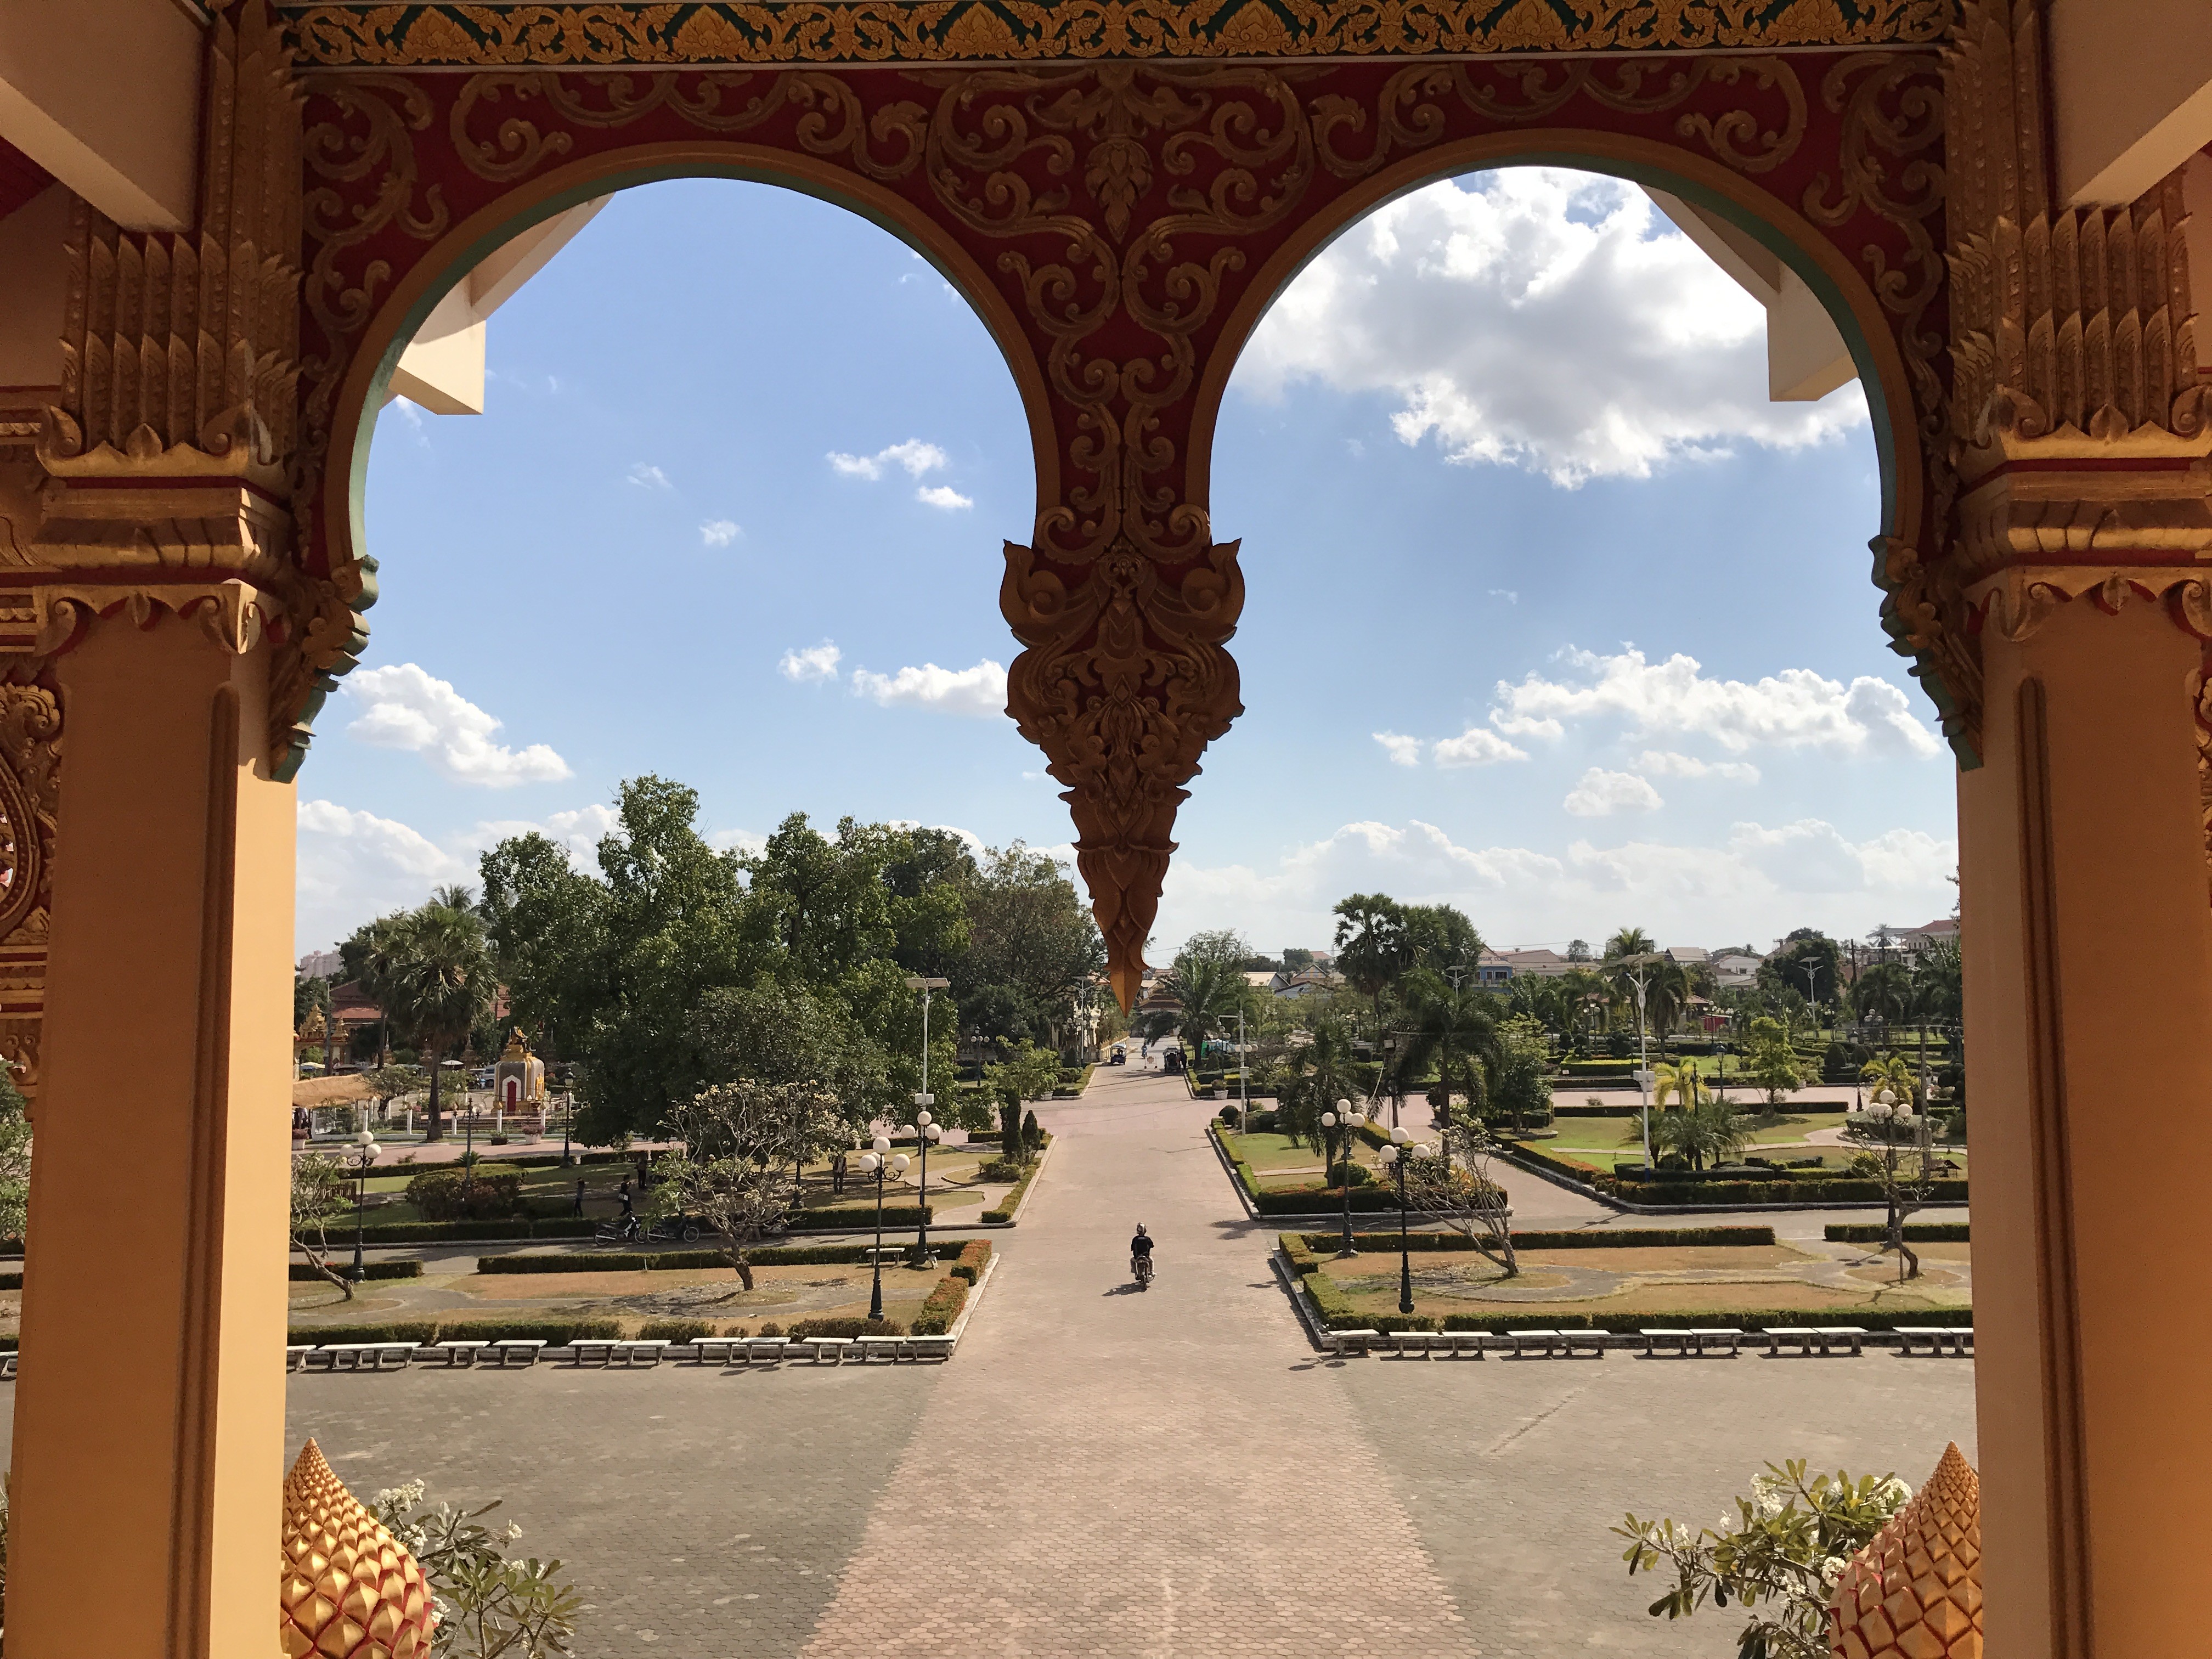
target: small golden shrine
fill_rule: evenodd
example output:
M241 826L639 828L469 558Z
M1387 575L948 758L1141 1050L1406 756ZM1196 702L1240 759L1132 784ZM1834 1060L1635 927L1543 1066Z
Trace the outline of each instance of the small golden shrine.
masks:
M532 1054L526 1039L520 1027L513 1029L508 1043L494 1066L493 1087L495 1098L501 1109L513 1110L524 1107L542 1105L545 1098L544 1066L543 1061Z
M314 1440L308 1440L284 1486L279 1650L289 1659L426 1659L431 1650L434 1609L430 1589L415 1558L353 1494L330 1468Z
M1948 1445L1930 1480L1848 1565L1831 1594L1829 1651L1835 1659L1980 1659L1983 1653L1978 1480L1954 1443Z

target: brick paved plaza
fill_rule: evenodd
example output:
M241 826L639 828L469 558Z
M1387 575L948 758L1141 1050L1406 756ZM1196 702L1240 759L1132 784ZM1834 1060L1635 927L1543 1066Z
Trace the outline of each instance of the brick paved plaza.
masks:
M295 1377L290 1391L290 1446L315 1434L341 1474L362 1493L418 1475L451 1498L504 1497L531 1549L562 1557L591 1602L577 1651L744 1659L859 1656L1415 1656L1722 1655L1733 1651L1733 1614L1668 1627L1643 1615L1657 1587L1627 1580L1607 1528L1626 1508L1706 1522L1769 1455L1924 1477L1949 1437L1973 1455L1972 1365L1874 1353L1855 1359L1474 1361L1324 1360L1315 1354L1267 1261L1273 1231L1244 1222L1202 1131L1208 1109L1157 1073L1101 1072L1085 1098L1040 1110L1057 1144L953 1364L721 1374L677 1365L638 1374L538 1370ZM1161 1240L1158 1283L1142 1296L1127 1290L1124 1240L1139 1219ZM1583 1201L1538 1183L1524 1200L1565 1214Z

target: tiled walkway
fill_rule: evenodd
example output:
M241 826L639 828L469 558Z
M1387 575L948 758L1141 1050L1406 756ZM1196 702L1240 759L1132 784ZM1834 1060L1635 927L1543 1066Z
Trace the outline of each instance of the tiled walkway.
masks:
M1170 1079L1102 1070L1086 1097L1041 1111L1058 1141L957 1361L945 1367L720 1374L674 1366L633 1376L568 1370L295 1378L292 1443L313 1431L358 1491L421 1474L450 1497L505 1495L530 1547L564 1557L592 1605L577 1647L583 1659L650 1652L717 1659L946 1655L1199 1659L1202 1656L1709 1656L1734 1650L1732 1614L1668 1626L1643 1616L1656 1589L1626 1578L1607 1527L1627 1507L1704 1521L1770 1455L1924 1476L1949 1437L1972 1453L1971 1366L1957 1361L1770 1361L1320 1362L1266 1262L1272 1234L1243 1220L1202 1132L1206 1112ZM1139 1219L1161 1240L1158 1281L1141 1296L1127 1287L1125 1239Z

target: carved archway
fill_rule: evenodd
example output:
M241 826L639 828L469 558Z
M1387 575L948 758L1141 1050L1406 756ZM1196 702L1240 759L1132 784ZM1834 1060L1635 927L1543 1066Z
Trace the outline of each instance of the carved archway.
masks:
M1839 314L1875 397L1891 546L1932 547L1948 499L1921 460L1942 424L1941 70L1917 12L1893 13L1882 51L1468 58L1434 38L1374 62L1172 62L1159 46L1117 62L857 65L855 58L942 58L951 39L870 52L857 34L818 66L782 67L804 47L750 49L702 25L673 40L645 28L588 52L561 29L502 35L368 22L357 8L316 6L295 21L294 40L325 69L306 78L300 490L304 569L337 601L369 594L355 529L363 413L410 327L474 258L522 225L626 179L696 172L775 179L853 205L907 238L965 292L1003 344L1030 414L1039 492L1028 541L1008 543L1000 606L1024 649L1010 670L1009 710L1062 784L1118 991L1133 993L1188 780L1241 708L1229 641L1243 599L1236 544L1216 542L1206 504L1213 412L1241 343L1280 284L1330 235L1389 197L1440 175L1513 160L1567 161L1661 182L1742 220L1790 260ZM314 685L348 667L357 632L331 626L300 659L274 742L298 754ZM1960 717L1959 672L1911 641L1946 720ZM969 32L957 55L982 59L1039 56L1012 37L992 48Z

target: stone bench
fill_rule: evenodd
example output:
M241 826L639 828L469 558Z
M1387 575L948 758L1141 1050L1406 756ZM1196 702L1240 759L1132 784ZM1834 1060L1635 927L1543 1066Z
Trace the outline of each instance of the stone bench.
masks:
M1646 1357L1656 1357L1661 1351L1659 1344L1671 1341L1677 1357L1689 1358L1697 1346L1697 1339L1690 1328L1640 1328L1638 1334L1644 1339Z
M1430 1355L1433 1347L1440 1344L1449 1352L1449 1343L1439 1334L1421 1330L1402 1330L1390 1334L1390 1339L1396 1352L1402 1357L1418 1352L1425 1358Z
M314 1344L288 1345L286 1351L287 1371L298 1371L303 1368L307 1356L314 1352Z
M1328 1334L1332 1340L1334 1352L1340 1356L1346 1355L1355 1348L1362 1354L1368 1353L1373 1345L1382 1340L1382 1334L1374 1329L1334 1330Z
M487 1340L442 1340L421 1351L423 1354L440 1356L445 1359L447 1368L473 1368L478 1359L484 1357L490 1346Z
M1533 1346L1540 1347L1544 1358L1553 1357L1555 1348L1562 1342L1562 1334L1556 1329L1529 1329L1526 1330L1509 1330L1504 1334L1512 1342L1513 1356L1516 1359L1528 1357L1528 1348Z
M859 1358L863 1364L879 1356L896 1363L906 1339L899 1337L868 1335L854 1340Z
M789 1344L793 1351L811 1345L813 1362L817 1364L826 1361L842 1365L846 1356L854 1348L855 1340L851 1338L821 1336L810 1339L795 1339Z
M411 1341L396 1341L324 1345L315 1351L318 1355L328 1357L326 1368L331 1371L372 1370L405 1370L411 1362L417 1345Z
M1601 1329L1561 1329L1559 1335L1565 1357L1573 1358L1578 1346L1588 1346L1592 1356L1602 1358L1608 1345L1609 1333Z
M1740 1346L1744 1333L1738 1328L1692 1328L1692 1333L1700 1357L1723 1345L1729 1357L1735 1358L1740 1356Z
M744 1359L748 1365L757 1363L773 1364L779 1363L787 1356L791 1346L788 1338L778 1337L754 1337L744 1340L741 1345ZM733 1350L733 1359L737 1351Z
M740 1362L749 1339L739 1337L699 1337L690 1345L690 1357L695 1364L702 1364L712 1363L726 1366Z
M907 1339L907 1346L911 1358L917 1361L927 1359L946 1361L952 1357L955 1344L953 1337L948 1335L924 1335Z
M1784 1343L1795 1344L1802 1354L1809 1356L1816 1351L1825 1357L1832 1352L1836 1343L1848 1340L1850 1353L1858 1355L1866 1333L1863 1328L1844 1327L1841 1328L1765 1328L1759 1334L1769 1340L1768 1357L1778 1357Z
M1941 1357L1948 1347L1959 1357L1966 1357L1971 1346L1972 1328L1927 1327L1897 1327L1894 1333L1900 1338L1900 1357L1911 1357L1921 1341L1927 1344L1930 1357Z
M495 1340L490 1345L501 1369L516 1366L526 1368L533 1367L547 1343L545 1339L505 1339Z
M0 1356L0 1380L12 1381L16 1379L19 1357L19 1351L9 1351Z
M570 1342L572 1362L579 1366L595 1358L609 1368L619 1360L624 1367L633 1367L641 1358L649 1364L657 1365L669 1342L662 1340L580 1339Z

